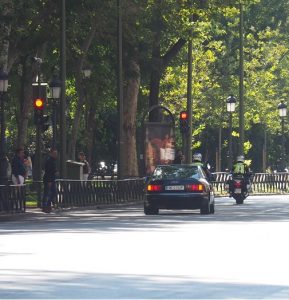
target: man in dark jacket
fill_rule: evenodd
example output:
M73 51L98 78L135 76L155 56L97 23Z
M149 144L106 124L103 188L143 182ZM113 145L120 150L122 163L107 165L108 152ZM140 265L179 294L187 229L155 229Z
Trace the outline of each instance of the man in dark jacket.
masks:
M45 172L43 178L44 187L43 204L42 209L43 207L43 211L48 213L51 212L51 204L55 202L54 201L56 196L56 185L55 181L58 175L57 165L57 161L58 153L56 149L52 148L51 148L47 159L45 163Z
M183 160L184 160L184 156L181 150L177 150L174 161L173 160L173 164L182 164Z
M22 148L18 148L12 161L12 181L14 185L23 185L26 175L26 171L24 163L24 149Z

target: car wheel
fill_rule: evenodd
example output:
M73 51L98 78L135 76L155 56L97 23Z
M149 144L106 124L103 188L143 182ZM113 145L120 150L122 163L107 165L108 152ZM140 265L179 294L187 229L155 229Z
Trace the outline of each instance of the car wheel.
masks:
M144 211L145 215L158 215L159 211L159 209L151 205L146 205L145 203L144 207Z
M209 200L204 200L202 203L202 205L200 211L201 215L206 215L210 213L210 205Z

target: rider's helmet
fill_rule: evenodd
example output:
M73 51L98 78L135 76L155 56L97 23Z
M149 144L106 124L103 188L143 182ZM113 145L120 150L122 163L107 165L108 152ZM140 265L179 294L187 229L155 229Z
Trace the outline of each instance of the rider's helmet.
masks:
M237 156L237 160L236 158L237 162L244 162L244 156L242 155Z
M198 161L201 162L202 160L202 154L200 153L196 153L194 154L193 155L193 159L194 161Z

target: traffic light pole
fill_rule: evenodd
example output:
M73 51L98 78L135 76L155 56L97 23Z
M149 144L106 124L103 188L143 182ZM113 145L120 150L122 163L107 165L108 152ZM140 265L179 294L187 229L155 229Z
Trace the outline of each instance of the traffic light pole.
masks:
M186 143L185 162L189 165L192 161L192 30L189 31L190 35L188 43L188 65L187 86L187 102L188 122L188 130L186 134Z
M41 164L42 166L41 159L41 151L42 153L41 144L41 124L38 119L38 122L36 122L36 141L35 160L35 171L36 169L35 179L37 186L37 207L41 207L42 198L41 187L41 181L42 169ZM37 69L38 83L38 96L40 99L41 95L41 87L40 68L40 62L37 62L37 66L38 70Z
M117 153L118 161L118 173L117 175L118 179L123 179L125 174L124 173L124 146L123 117L123 109L124 111L123 102L123 61L122 63L123 57L123 47L122 34L123 36L122 27L122 0L117 0L118 16L118 41L117 39L118 47L118 108L117 106L118 112L118 155Z
M52 146L53 148L57 148L56 145L57 127L56 118L56 104L55 99L52 99Z
M59 130L60 144L60 177L65 180L67 173L66 167L67 153L67 147L66 142L67 144L66 123L66 0L61 0L61 88L60 111L60 126Z
M239 155L244 155L244 17L243 8L243 4L241 1L240 6L240 22L239 26L240 46L240 55L239 76L239 136L240 134L239 143Z
M5 130L5 112L4 93L2 92L0 92L0 103L1 107L0 112L1 134L0 138L1 138L0 160L0 184L5 184L7 183L8 175L7 177L6 149Z
M182 153L184 154L185 158L185 164L186 162L186 156L187 146L187 142L186 133L182 133Z

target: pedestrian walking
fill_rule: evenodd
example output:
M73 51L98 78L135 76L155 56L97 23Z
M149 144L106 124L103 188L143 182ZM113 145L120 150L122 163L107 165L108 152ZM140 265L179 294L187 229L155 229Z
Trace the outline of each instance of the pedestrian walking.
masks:
M24 163L24 150L23 148L19 148L17 149L16 150L15 155L12 161L12 181L14 185L23 185L25 181L26 173L26 169Z
M177 150L174 161L173 160L173 164L182 164L183 160L184 160L184 156L181 150Z
M56 196L56 178L58 177L59 173L58 174L57 164L58 152L55 148L51 148L49 152L48 157L45 163L43 180L44 188L44 192L42 206L42 210L47 213L51 212L52 204L55 204Z
M32 167L32 162L31 157L28 152L26 154L25 152L24 164L26 171L27 178L32 178L33 173L32 170L33 172Z
M90 165L89 164L84 153L85 152L79 152L78 157L79 161L84 164L83 167L83 176L82 180L87 181L90 173L91 171Z

